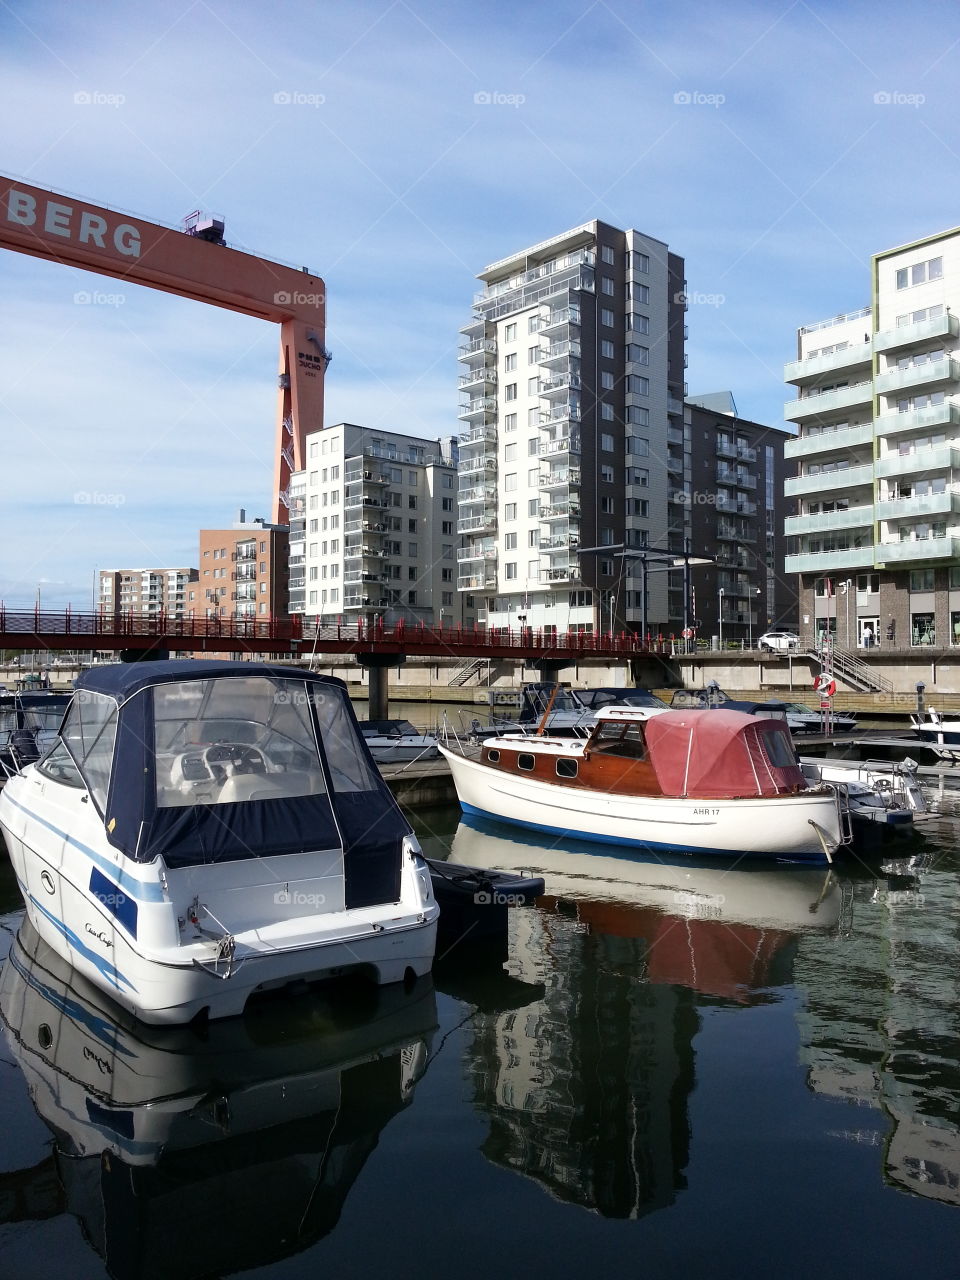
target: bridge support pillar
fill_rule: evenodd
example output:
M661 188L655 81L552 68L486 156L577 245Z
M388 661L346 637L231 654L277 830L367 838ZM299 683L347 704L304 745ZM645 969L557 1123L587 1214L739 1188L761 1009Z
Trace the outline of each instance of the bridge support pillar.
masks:
M368 720L384 720L389 718L389 695L388 672L391 667L399 668L405 660L404 655L356 654L358 664L367 669L369 681L368 706Z
M545 683L555 683L559 681L559 673L563 668L575 665L575 659L539 659L535 664L540 674L541 681Z

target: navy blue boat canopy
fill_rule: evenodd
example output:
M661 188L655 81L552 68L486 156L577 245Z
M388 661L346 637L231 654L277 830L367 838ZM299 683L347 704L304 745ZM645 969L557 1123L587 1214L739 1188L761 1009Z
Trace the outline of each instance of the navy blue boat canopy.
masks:
M327 677L263 664L195 661L112 665L83 675L61 735L104 819L107 839L128 857L145 863L161 855L170 868L336 848L343 848L347 907L398 900L402 844L410 830L364 745L343 682Z

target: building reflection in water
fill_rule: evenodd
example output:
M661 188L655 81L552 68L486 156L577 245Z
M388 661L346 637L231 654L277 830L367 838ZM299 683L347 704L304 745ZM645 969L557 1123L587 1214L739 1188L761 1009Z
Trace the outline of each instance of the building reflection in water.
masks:
M866 1142L879 1148L887 1185L933 1200L960 1206L960 969L960 892L956 865L944 858L935 866L927 854L890 865L888 876L857 882L853 887L853 932L849 937L815 947L800 943L795 978L805 997L799 1019L803 1060L812 1091L857 1108L832 1131L839 1140Z
M426 1063L437 1014L433 986L423 979L411 990L365 986L327 998L316 992L252 1008L245 1017L211 1024L202 1037L192 1030L149 1027L128 1017L60 961L25 921L0 975L0 1018L9 1053L24 1073L36 1110L55 1138L52 1156L35 1167L0 1176L0 1222L35 1220L70 1212L116 1279L177 1275L183 1280L255 1267L303 1250L333 1229L350 1190L389 1120L409 1104Z
M789 980L798 935L804 930L834 931L840 916L840 892L830 872L789 869L756 870L678 863L565 851L524 832L521 839L492 824L474 819L459 826L450 855L453 862L526 870L545 877L547 896L536 909L512 912L512 971L529 983L543 983L544 995L523 1009L475 1017L467 1059L477 1105L491 1117L483 1151L491 1161L537 1180L555 1196L610 1217L634 1219L671 1203L684 1184L689 1144L688 1099L695 1081L694 1037L699 1027L698 1003L721 1001L743 1006L770 999L770 987Z

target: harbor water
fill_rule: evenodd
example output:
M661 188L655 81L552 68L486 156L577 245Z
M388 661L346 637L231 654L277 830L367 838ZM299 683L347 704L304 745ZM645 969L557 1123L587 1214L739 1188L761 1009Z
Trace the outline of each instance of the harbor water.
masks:
M245 1016L195 1032L112 1027L99 1005L30 944L8 862L0 860L0 936L9 957L0 974L0 1277L251 1277L582 1277L586 1275L835 1277L955 1274L960 1209L960 817L937 813L919 838L894 843L879 857L829 870L617 859L609 847L567 845L436 809L416 816L427 855L539 871L548 890L535 906L513 910L503 953L455 944L413 990L314 989L265 1001Z

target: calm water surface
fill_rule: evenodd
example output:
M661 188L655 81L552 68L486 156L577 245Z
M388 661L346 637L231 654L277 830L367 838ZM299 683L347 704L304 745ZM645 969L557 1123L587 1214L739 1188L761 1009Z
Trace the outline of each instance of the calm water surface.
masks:
M488 865L537 868L547 881L547 895L535 908L513 911L505 958L456 947L414 991L303 993L211 1027L207 1036L110 1025L100 1001L22 933L0 975L0 1277L33 1277L330 1277L837 1276L957 1275L960 1232L960 897L959 818L936 816L924 842L894 845L895 856L834 874L806 869L734 869L611 858L609 847L569 854L504 827L461 824L455 811L430 811L417 822L427 853ZM19 924L16 886L0 860L0 923L7 948Z

